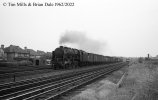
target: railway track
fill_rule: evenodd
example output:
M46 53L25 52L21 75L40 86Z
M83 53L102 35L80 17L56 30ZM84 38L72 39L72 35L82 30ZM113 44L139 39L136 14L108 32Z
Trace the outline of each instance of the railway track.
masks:
M12 83L5 84L1 84L0 87L0 98L1 100L5 99L10 100L23 100L21 99L28 100L50 100L64 93L77 87L93 80L102 76L118 69L125 65L127 65L127 63L121 63L117 64L111 64L105 67L100 68L91 70L83 71L76 73L72 74L71 72L69 75L63 75L59 77L53 78L52 77L37 79L24 81Z
M4 68L6 67L0 67L0 80L7 80L8 82L11 81L9 82L14 81L16 80L14 79L18 79L18 77L30 75L40 74L45 73L51 72L52 71L52 67L51 66L47 66L43 67L45 66L41 67L41 65L39 68L37 67L34 68L33 66L22 66L14 67L13 65L13 68L9 67ZM0 82L0 84L5 82L2 82L4 81Z

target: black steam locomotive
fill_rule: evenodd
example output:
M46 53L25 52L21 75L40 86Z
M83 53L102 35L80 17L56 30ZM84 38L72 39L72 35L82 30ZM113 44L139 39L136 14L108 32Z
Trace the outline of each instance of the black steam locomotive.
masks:
M52 53L52 63L53 69L70 69L74 68L81 67L89 65L97 65L102 64L113 63L120 62L123 60L120 58L116 57L112 57L106 56L90 53L84 52L86 51L71 48L60 46L60 47L55 49Z

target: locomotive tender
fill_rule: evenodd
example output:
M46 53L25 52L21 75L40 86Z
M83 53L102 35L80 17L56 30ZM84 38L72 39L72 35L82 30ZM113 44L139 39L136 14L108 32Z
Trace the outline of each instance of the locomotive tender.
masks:
M106 56L101 55L92 53L88 53L82 50L75 49L67 47L59 46L61 47L56 48L52 53L52 65L53 69L69 69L81 67L88 65L93 65L106 64L111 63L122 62L122 59L118 57L114 57Z

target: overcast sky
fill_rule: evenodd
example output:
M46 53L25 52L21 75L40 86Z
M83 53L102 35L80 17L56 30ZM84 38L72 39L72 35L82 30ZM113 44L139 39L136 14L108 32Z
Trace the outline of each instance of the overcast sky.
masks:
M7 1L12 1L10 0L1 0L0 3L0 44L4 44L5 46L9 46L10 44L17 45L21 47L27 46L29 48L37 50L51 51L58 47L60 38L65 33L70 31L75 33L76 32L84 34L88 39L98 41L102 41L104 45L103 45L106 49L103 54L114 56L121 56L132 57L147 56L148 52L152 56L158 55L158 0L51 0L46 2L74 2L76 6L70 7L15 7L3 6L2 4ZM41 1L37 0L34 0L34 2L45 2L45 0ZM13 0L15 3L21 0ZM24 2L28 2L28 0L23 0ZM32 0L29 2L33 2Z

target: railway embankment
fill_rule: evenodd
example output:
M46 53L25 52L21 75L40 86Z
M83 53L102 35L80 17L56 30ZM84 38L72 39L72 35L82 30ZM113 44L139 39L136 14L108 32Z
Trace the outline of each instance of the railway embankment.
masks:
M138 62L133 63L115 72L108 76L106 76L103 78L91 84L86 86L79 90L67 96L63 96L62 98L66 100L158 100L158 84L157 86L158 80L158 64L157 62L145 61L140 63Z

